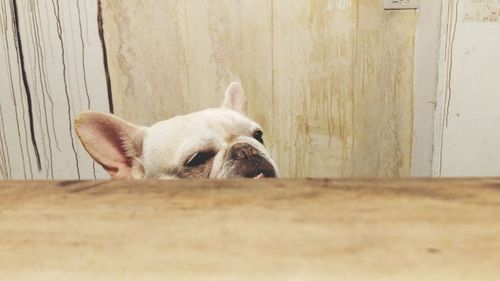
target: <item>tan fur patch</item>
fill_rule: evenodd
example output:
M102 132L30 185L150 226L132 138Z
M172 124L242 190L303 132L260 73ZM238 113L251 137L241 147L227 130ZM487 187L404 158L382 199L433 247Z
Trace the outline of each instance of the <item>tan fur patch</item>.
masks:
M178 171L176 174L177 177L182 178L208 178L210 174L212 166L213 160L213 158L212 158L204 164L199 166L193 167L183 167L182 170Z
M227 138L226 136L225 142L229 144L232 144L238 137L238 135L231 134L231 136L230 134Z

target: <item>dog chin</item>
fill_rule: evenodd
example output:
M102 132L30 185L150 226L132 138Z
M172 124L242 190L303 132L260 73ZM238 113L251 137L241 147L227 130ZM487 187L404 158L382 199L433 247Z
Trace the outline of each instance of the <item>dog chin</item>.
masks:
M266 178L277 178L278 174L274 167L273 167L271 163L267 162L267 164L262 168L249 168L249 166L253 166L252 162L247 165L231 165L231 167L223 170L226 170L217 177L219 178L251 178L255 179Z

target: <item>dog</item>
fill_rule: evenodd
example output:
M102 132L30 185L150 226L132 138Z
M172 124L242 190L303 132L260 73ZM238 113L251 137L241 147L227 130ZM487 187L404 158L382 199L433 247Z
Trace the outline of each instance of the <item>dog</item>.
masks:
M247 101L241 84L233 81L226 89L224 99L221 106L174 117L154 124L150 127L139 126L126 121L112 114L99 112L88 111L80 113L75 120L75 129L80 140L91 157L103 167L113 179L150 179L207 178L271 178L280 176L277 166L264 146L262 127L247 117Z

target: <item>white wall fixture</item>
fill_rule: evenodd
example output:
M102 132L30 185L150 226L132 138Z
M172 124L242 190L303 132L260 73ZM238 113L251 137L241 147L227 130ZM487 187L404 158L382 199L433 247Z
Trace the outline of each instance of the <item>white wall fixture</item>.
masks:
M384 9L391 10L416 9L419 8L420 4L420 0L383 0L384 8Z

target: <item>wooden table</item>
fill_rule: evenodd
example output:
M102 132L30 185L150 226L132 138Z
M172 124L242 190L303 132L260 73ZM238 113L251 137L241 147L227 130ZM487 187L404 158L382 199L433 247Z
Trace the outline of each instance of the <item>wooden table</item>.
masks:
M481 280L500 280L500 179L473 179L327 180L320 179L284 180L173 181L0 181L0 280Z

